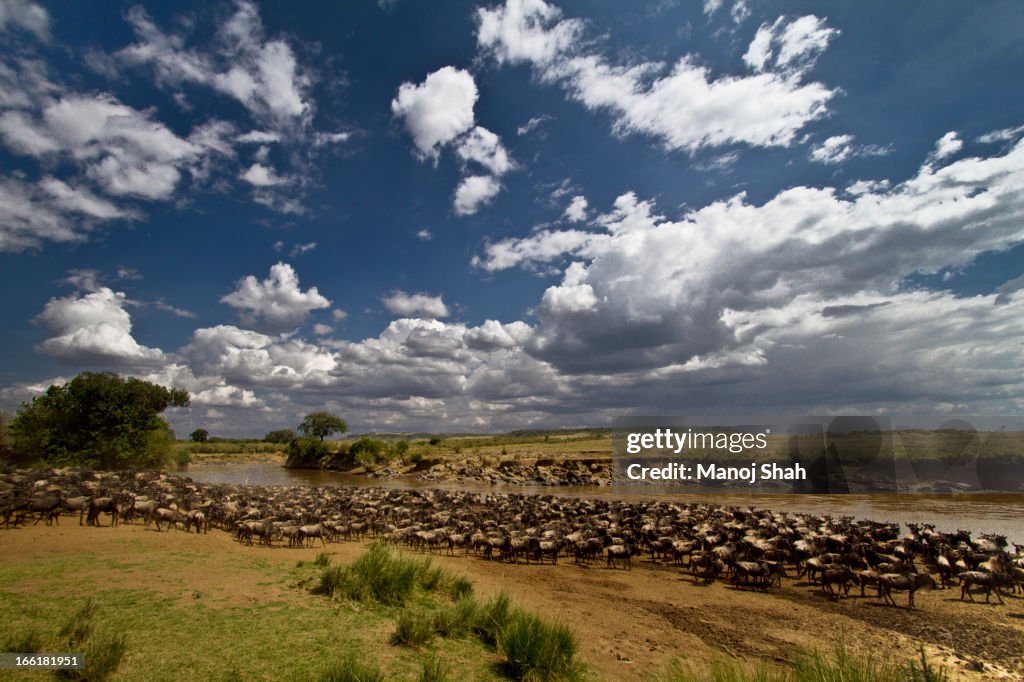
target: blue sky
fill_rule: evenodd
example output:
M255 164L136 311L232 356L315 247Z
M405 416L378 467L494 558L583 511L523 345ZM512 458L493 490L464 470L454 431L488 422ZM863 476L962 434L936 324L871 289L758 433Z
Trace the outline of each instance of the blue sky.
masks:
M180 434L201 426L218 435L256 435L295 424L311 409L327 409L345 416L354 430L494 430L603 424L626 414L816 413L1019 414L1024 407L1021 332L1024 279L1024 46L1020 3L821 3L737 1L426 3L402 0L296 5L277 3L52 3L0 0L0 285L6 333L0 336L0 407L9 412L47 386L86 370L110 370L188 389L194 405L167 415Z

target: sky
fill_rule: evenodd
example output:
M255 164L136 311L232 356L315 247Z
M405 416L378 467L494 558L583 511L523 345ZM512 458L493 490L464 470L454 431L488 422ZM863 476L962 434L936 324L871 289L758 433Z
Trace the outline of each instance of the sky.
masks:
M389 0L336 3L120 2L44 3L0 0L0 408L12 414L23 401L84 371L111 371L190 391L191 407L165 413L180 437L199 427L219 436L256 436L297 425L308 411L327 410L344 417L353 431L494 431L610 425L615 416L710 414L1021 414L1024 409L1024 41L1024 5L1013 0L977 3L885 2L832 3L725 0L426 2Z

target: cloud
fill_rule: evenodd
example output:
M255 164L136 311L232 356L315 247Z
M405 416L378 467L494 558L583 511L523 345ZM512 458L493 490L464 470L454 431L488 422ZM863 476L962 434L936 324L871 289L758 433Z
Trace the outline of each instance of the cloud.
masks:
M997 305L1006 305L1010 303L1015 295L1024 288L1024 274L1005 282L995 289L996 298L993 302Z
M293 258L311 251L317 248L317 242L311 242L307 243L295 245L288 254Z
M53 335L37 346L37 350L70 364L129 367L163 362L164 356L161 350L139 345L131 335L132 326L129 314L124 310L127 300L124 293L114 291L107 287L98 287L93 291L80 295L74 294L61 298L51 298L34 322L42 325Z
M277 176L273 169L264 166L258 163L249 167L240 177L242 179L254 186L259 187L269 187L277 185L284 184L286 180Z
M470 215L476 213L482 205L489 203L501 191L501 184L495 177L486 175L474 175L462 178L454 196L454 210L457 215Z
M427 76L423 83L417 84L406 82L401 85L391 105L393 115L402 119L416 147L418 156L422 159L432 159L436 163L442 147L453 141L461 134L471 129L474 123L474 106L479 94L472 75L467 71L450 66L445 66Z
M63 155L84 166L86 175L100 184L111 195L129 195L151 200L166 199L173 193L181 177L181 169L197 162L206 150L188 140L180 138L162 124L152 120L149 114L138 111L121 103L109 95L68 95L45 105L38 119L23 111L8 111L0 116L0 135L9 148L20 154L39 158L54 155Z
M219 26L210 51L186 48L184 35L162 32L142 8L137 6L128 11L127 17L136 34L136 42L118 51L114 56L123 63L138 66L152 66L159 83L177 88L186 82L206 86L241 102L254 118L276 127L295 124L310 116L313 107L308 94L313 79L312 74L299 66L292 49L284 40L267 40L256 5L242 0L237 0L235 13Z
M937 141L931 157L935 160L941 160L953 155L962 149L963 143L955 131L950 131Z
M830 41L839 34L839 30L827 28L823 19L809 14L789 22L781 16L771 25L765 24L761 25L743 57L744 62L754 71L759 72L772 68L786 72L802 72L812 67L815 61L827 47Z
M313 325L313 333L318 336L325 336L331 334L334 330L334 328L328 325L319 323Z
M931 273L967 265L980 253L1006 249L1024 239L1024 142L1000 156L962 159L936 170L927 160L912 178L890 187L880 182L850 196L831 188L791 187L758 205L749 203L743 194L709 204L674 221L656 214L654 204L628 192L617 199L611 211L596 218L602 232L547 229L488 245L474 264L490 272L517 266L564 267L562 282L545 290L538 312L541 321L525 348L531 355L569 373L623 373L677 366L688 368L761 366L777 337L793 337L782 328L793 324L791 301L814 302L815 310L890 301L872 314L886 320L908 305L915 310L926 299L899 295L899 283L914 272ZM821 328L833 329L840 321L830 316ZM808 323L807 334L819 333Z
M501 191L500 177L517 167L497 135L482 126L474 126L474 108L478 93L473 76L467 71L448 66L428 75L424 82L418 85L407 82L402 84L392 102L392 115L402 119L415 144L420 160L430 159L437 165L443 148L453 146L464 175L454 194L453 207L456 215L472 215ZM481 169L488 175L480 175Z
M526 135L534 131L539 129L541 125L552 119L551 115L542 114L537 116L531 117L527 123L517 127L517 135L521 136Z
M1024 125L1020 126L996 130L977 137L977 142L985 144L989 144L997 142L1004 142L1013 141L1024 134Z
M397 291L382 300L384 305L391 313L407 317L440 318L450 316L449 308L444 304L442 296L432 296L423 293L409 294L402 291Z
M320 294L315 286L304 292L300 289L298 277L291 265L280 262L270 268L269 276L261 282L251 275L245 277L238 282L235 290L219 299L224 303L238 310L243 324L268 332L283 332L292 330L306 322L313 310L328 308L332 303Z
M866 145L853 145L853 135L841 135L827 138L824 142L816 146L811 150L810 159L815 162L833 165L842 163L847 160L854 157L883 156L892 152L892 146Z
M105 222L130 220L136 217L135 211L120 208L83 187L73 186L47 175L34 185L15 178L0 179L0 251L16 252L40 247L44 241L61 242L83 241L94 226Z
M584 196L576 195L572 200L570 204L566 208L563 215L569 222L580 222L586 220L587 214L588 202Z
M36 3L25 0L0 0L0 31L6 32L15 27L33 33L41 41L48 41L50 36L49 31L50 18L46 9Z
M276 337L228 325L219 325L215 327L197 329L188 344L177 352L186 359L189 368L199 377L217 377L227 385L236 385L247 388L256 387L289 389L314 388L328 385L332 382L331 373L337 366L337 360L334 353L299 339Z
M456 148L456 153L458 157L464 164L472 162L482 167L492 175L498 178L516 167L501 142L498 136L485 128L476 125L474 129L460 139Z
M416 234L417 238L422 241L429 241L433 239L433 234L427 229L426 228L419 230Z
M560 10L540 0L510 0L502 7L478 10L478 47L498 63L530 64L543 81L558 83L589 110L610 112L614 119L613 132L618 135L641 134L658 138L667 150L693 152L701 148L740 143L755 146L789 146L798 132L809 122L825 116L834 91L818 83L802 83L803 75L835 32L815 17L803 17L787 24L784 20L764 39L763 57L750 58L763 68L752 75L712 77L710 69L702 65L696 55L684 55L672 67L660 62L641 62L623 66L612 65L602 55L584 52L583 25L579 20L562 19Z
M344 310L338 309L334 309L332 312L332 318L337 321L341 321L347 318L348 314Z

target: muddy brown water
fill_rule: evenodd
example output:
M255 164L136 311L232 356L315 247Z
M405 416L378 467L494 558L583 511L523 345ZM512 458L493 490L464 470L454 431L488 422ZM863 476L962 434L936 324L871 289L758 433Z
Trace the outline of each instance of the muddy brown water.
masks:
M933 523L939 531L971 530L975 534L983 532L1003 534L1012 542L1024 543L1024 494L1002 493L924 494L867 494L825 495L713 492L702 493L624 484L609 486L561 486L488 484L477 481L426 481L409 477L380 479L331 471L289 469L272 462L226 463L193 465L176 473L191 477L196 482L270 486L344 486L398 488L430 488L487 493L491 492L548 495L594 499L615 499L627 501L702 502L801 513L843 515L882 522L907 523Z

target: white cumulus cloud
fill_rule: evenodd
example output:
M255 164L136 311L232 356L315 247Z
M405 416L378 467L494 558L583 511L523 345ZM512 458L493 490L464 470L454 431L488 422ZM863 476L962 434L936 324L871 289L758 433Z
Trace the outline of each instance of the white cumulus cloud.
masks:
M423 293L408 294L402 291L397 291L383 299L384 306L393 314L409 317L438 318L450 316L450 311L443 301L443 296L433 296Z
M222 302L238 310L243 324L268 332L282 332L289 331L305 323L313 310L329 308L332 303L314 287L301 291L298 275L291 265L280 262L271 267L268 277L261 281L251 275L244 277L238 282L235 290L221 298Z

